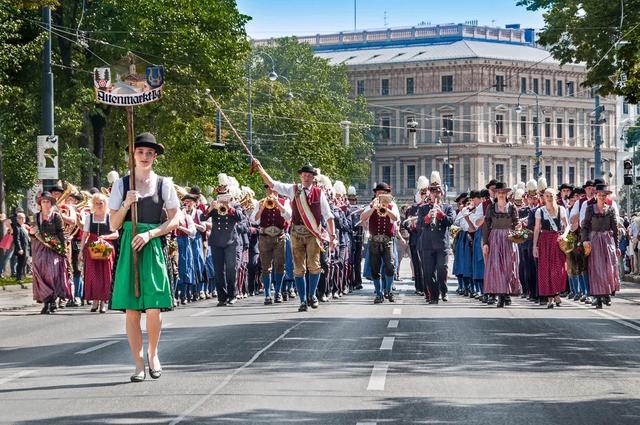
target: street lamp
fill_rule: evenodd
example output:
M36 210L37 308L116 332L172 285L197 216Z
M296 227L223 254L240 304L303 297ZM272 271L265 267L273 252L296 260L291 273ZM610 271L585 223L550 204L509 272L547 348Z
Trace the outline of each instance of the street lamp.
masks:
M252 98L251 100L252 92L252 80L251 69L252 59L257 56L262 55L266 56L271 60L272 68L271 72L268 73L268 77L271 82L278 80L278 75L275 71L275 62L272 56L267 53L263 51L254 51L250 56L247 61L247 65L248 97L248 123L247 136L249 148L251 155L253 151L252 149L253 145L252 140Z
M520 93L517 100L517 104L515 108L516 115L522 113L522 108L520 104L520 99L523 94L527 94L534 95L536 99L536 119L534 131L535 133L535 156L536 158L534 168L534 178L537 179L540 175L540 162L542 154L540 147L540 113L538 93L530 90L526 90L526 92Z
M442 145L442 136L447 137L446 143L447 147L447 156L446 165L445 172L446 170L445 177L445 192L447 192L449 187L452 182L450 182L451 178L451 172L452 166L450 162L450 147L451 141L449 137L452 135L453 131L446 128L441 128L441 137L438 139L437 144Z
M412 148L417 148L417 142L416 144L417 134L417 129L419 125L413 118L408 122L407 123L407 127L409 138L409 147Z
M288 92L286 96L286 100L290 101L293 100L294 96L294 95L291 89L291 85L290 80L286 77L282 75L279 77L282 78L287 82L288 88ZM272 81L274 81L273 79Z

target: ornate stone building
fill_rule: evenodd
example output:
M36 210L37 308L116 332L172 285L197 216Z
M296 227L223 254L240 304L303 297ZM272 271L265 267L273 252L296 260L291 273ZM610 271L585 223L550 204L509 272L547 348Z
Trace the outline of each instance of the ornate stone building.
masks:
M594 175L594 99L590 89L581 87L586 71L583 65L561 65L551 57L548 51L533 47L531 30L489 28L463 25L453 25L322 35L298 38L313 45L318 55L333 63L347 65L354 94L366 97L375 116L376 150L369 182L362 190L369 190L375 182L384 181L392 185L397 196L408 198L413 194L417 177L439 170L451 196L463 191L483 186L493 177L512 185L532 178L535 164L535 126L539 120L541 160L540 173L546 177L550 186L557 187L561 182L581 183ZM616 157L615 98L603 99L605 123L601 125L603 160L602 170L613 187L616 181ZM415 144L407 127L408 122L417 122ZM539 105L539 118L536 106L536 93Z

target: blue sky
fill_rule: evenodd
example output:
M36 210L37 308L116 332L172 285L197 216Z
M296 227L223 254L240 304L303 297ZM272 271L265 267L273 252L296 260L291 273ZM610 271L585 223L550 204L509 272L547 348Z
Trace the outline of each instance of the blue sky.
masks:
M528 12L524 7L516 7L516 0L457 0L450 3L444 0L357 0L357 29L366 29L383 28L385 24L385 10L387 27L413 26L421 22L433 24L460 23L470 20L478 20L479 25L493 25L502 27L507 24L519 23L526 27L541 28L544 24L541 12ZM247 32L253 38L266 38L287 35L302 35L353 30L354 0L237 0L239 11L254 18L247 24Z

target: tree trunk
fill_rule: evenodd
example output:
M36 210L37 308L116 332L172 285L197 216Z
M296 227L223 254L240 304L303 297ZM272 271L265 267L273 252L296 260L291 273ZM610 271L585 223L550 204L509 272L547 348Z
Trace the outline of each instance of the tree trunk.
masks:
M109 109L105 109L98 107L103 113L97 111L90 116L93 130L93 152L96 157L98 162L98 166L93 178L93 186L100 187L102 183L102 176L104 152L105 131L107 122L105 115L108 115Z

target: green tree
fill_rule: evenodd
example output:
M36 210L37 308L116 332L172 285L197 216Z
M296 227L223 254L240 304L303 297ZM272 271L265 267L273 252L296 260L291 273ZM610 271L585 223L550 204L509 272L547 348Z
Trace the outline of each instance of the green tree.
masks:
M545 27L539 34L539 43L549 47L554 57L563 63L584 62L588 68L588 74L584 86L600 86L599 94L607 95L613 93L624 96L628 102L634 104L640 102L640 52L638 48L640 38L640 0L624 0L624 18L621 22L622 10L620 1L583 0L518 0L517 4L533 11L544 10Z

